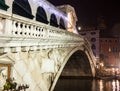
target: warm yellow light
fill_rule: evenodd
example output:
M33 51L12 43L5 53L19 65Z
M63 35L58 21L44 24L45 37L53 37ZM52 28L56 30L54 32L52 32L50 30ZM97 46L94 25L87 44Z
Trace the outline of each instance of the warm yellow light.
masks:
M81 30L81 28L82 27L78 26L78 30Z
M102 62L100 64L102 68L104 65L104 63Z

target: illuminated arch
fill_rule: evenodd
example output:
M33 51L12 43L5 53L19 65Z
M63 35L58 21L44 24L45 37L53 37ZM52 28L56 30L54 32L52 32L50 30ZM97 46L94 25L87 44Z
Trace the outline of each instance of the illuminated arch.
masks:
M36 21L40 21L40 22L48 24L49 23L47 19L47 16L45 10L41 7L39 6L37 10L36 17Z
M89 74L89 76L92 76L95 77L95 64L94 64L94 61L91 53L90 50L86 48L86 50L84 50L84 48L76 47L76 48L73 48L73 50L70 51L68 54L66 54L67 56L64 56L65 57L63 62L60 68L59 68L59 70L56 75L54 79L52 86L51 86L50 91L53 91L56 84L57 83L58 79L60 76L66 64L66 65L71 56L72 57L72 55L73 55L73 57L75 56L73 54L76 53L76 56L78 53L76 53L77 51L80 52L80 56L81 56L81 58L85 59L83 60L82 62L85 64L86 64L86 62L84 63L84 60L87 60L87 63L89 63L88 66L87 66L89 70L89 73L91 73L91 75ZM83 58L83 56L85 57ZM87 70L85 71L86 72ZM90 61L88 62L88 61ZM89 67L91 67L89 68ZM78 55L79 56L79 55ZM86 66L86 65L85 66Z
M50 21L50 25L53 26L58 27L57 19L55 15L56 14L51 14Z
M65 26L63 18L60 18L60 22L59 27L62 29L66 29Z
M30 6L28 0L14 0L13 3L13 8L12 6L13 10L12 8L12 13L25 17L32 19L33 19L34 15L33 17Z

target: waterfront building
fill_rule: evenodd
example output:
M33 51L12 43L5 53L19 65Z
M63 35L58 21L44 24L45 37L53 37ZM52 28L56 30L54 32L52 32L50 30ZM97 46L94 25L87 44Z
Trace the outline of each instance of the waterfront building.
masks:
M120 45L119 47L120 43L119 38L111 37L109 38L100 38L100 61L105 63L103 64L106 66L119 66L120 52Z
M100 31L95 29L95 27L91 27L87 26L86 27L82 27L82 28L79 32L79 34L87 38L88 41L90 42L91 48L95 57L98 59L96 60L99 60L99 33ZM98 62L99 62L100 61L98 61Z

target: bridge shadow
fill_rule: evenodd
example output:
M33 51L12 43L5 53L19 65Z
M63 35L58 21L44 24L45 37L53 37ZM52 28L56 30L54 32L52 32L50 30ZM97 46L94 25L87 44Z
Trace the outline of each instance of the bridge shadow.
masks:
M86 87L91 87L91 84L87 84L89 83L93 80L92 75L92 73L88 57L87 56L84 52L79 50L80 51L76 51L69 59L64 68L58 81L55 87L54 91L69 91L67 90L72 91L79 91L85 88L86 84L89 85ZM86 91L89 91L89 89L86 89Z
M61 77L66 77L64 78L71 77L75 77L73 78L77 77L81 77L92 76L92 73L90 65L89 60L87 56L84 52L79 50L80 51L76 51L69 59L64 68L62 72Z

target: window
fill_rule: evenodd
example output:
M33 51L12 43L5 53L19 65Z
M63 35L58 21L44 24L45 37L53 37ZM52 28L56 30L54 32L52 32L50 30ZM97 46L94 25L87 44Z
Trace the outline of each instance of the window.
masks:
M96 40L96 38L91 38L91 42L95 42Z
M91 35L95 35L97 33L95 32L91 32Z
M96 48L96 47L93 43L91 47L91 48L95 50Z
M83 36L87 34L85 33L80 34L83 35Z

